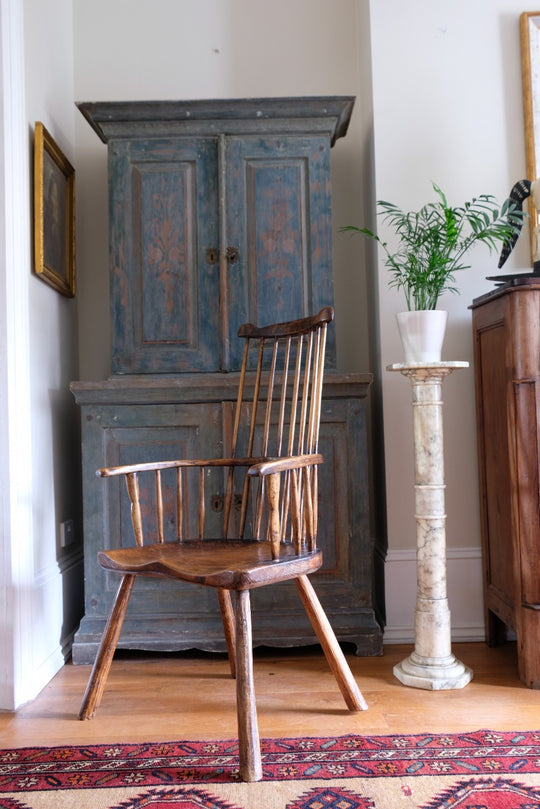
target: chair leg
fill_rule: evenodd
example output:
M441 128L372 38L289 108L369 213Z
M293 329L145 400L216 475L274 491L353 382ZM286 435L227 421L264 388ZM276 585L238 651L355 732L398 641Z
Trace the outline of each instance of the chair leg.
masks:
M352 673L331 626L310 581L306 575L302 575L295 580L303 603L330 667L335 676L347 706L352 711L366 710L368 706L353 677Z
M249 590L236 591L236 685L240 770L240 779L250 782L261 780L262 776L262 767L253 677L252 633L251 626L250 595Z
M100 703L106 683L131 594L135 579L134 575L125 575L122 579L110 615L103 633L83 700L79 714L79 719L83 720L92 718Z
M231 598L230 591L222 589L218 589L218 596L223 625L227 648L232 679L236 678L236 667L234 615Z

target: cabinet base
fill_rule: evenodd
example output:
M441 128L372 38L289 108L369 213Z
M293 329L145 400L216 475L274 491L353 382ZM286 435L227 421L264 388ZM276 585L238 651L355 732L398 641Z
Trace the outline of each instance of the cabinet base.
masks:
M221 626L217 630L215 620L211 618L201 620L201 616L183 616L183 620L163 617L152 619L145 618L143 622L134 618L125 621L117 648L121 650L137 650L155 652L176 652L196 649L208 652L226 653L226 646ZM292 616L288 627L279 626L275 618L253 613L253 647L291 648L318 644L317 637L302 615ZM340 643L349 643L353 645L357 656L377 656L382 654L383 632L372 611L367 611L352 616L334 616L328 613L328 618ZM77 665L91 664L94 660L106 621L104 617L84 617L74 639L72 654L73 663Z
M505 605L500 598L498 604L489 592L488 595L490 608L486 610L486 641L490 647L502 645L509 639L509 632L515 632L519 676L521 681L526 687L536 690L540 690L540 608L535 605L522 606L514 609L504 609Z

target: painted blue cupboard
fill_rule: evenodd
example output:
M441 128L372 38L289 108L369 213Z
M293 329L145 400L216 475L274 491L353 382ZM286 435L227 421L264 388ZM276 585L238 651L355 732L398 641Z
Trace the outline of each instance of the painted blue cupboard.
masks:
M346 132L354 100L350 97L298 98L170 102L91 102L77 105L108 148L111 321L111 377L101 382L73 382L71 387L82 414L83 495L85 571L85 613L72 648L75 663L92 661L117 585L96 563L97 552L106 545L132 544L127 498L121 489L95 476L96 467L162 458L221 456L228 443L240 358L236 331L243 322L265 323L302 317L333 303L331 219L330 148ZM374 583L375 544L370 509L366 413L370 375L336 373L334 329L330 333L321 429L321 448L325 457L320 486L320 540L326 563L313 580L339 639L354 643L359 654L380 654L383 634L376 618ZM118 648L161 650L224 650L219 611L207 590L149 579L134 591ZM293 587L258 590L252 607L255 645L292 646L316 642ZM218 514L222 486L217 478L210 505Z
M239 369L240 359L236 333L243 322L263 323L289 320L312 313L333 300L331 222L330 144L346 130L354 99L346 98L274 99L204 102L80 103L79 108L108 147L112 342L111 368L113 373L181 373L195 371L229 371ZM330 365L334 364L335 348L332 335L328 350Z

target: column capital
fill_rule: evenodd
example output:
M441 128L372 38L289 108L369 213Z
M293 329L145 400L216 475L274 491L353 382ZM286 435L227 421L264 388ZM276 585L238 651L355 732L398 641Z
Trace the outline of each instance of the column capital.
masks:
M469 368L469 361L440 361L442 362L424 363L420 362L416 363L407 363L403 362L390 364L386 366L386 370L392 372L399 372L413 376L425 377L441 375L447 375L456 369Z

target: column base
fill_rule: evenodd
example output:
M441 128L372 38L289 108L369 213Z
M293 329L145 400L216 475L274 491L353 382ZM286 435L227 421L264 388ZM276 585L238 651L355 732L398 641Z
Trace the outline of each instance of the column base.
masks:
M397 679L404 685L429 690L445 690L462 688L470 682L473 676L473 671L455 658L453 654L444 658L427 658L413 652L410 656L394 667L393 672Z

